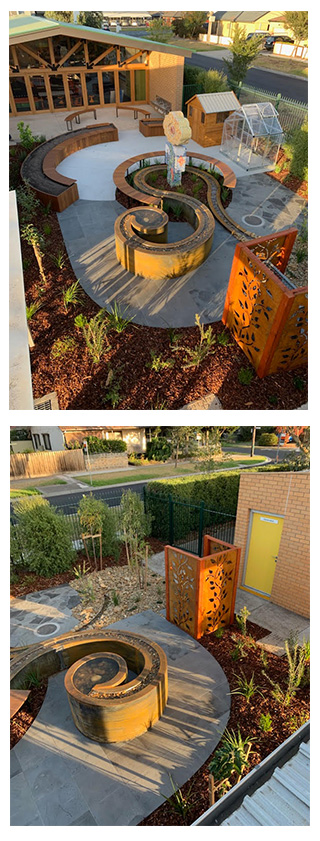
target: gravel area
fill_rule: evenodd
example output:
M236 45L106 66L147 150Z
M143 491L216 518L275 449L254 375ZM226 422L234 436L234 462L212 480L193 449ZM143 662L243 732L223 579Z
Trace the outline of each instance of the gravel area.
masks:
M81 595L81 603L73 609L73 614L79 621L78 627L89 621L92 627L100 628L131 615L135 611L140 612L150 609L156 612L162 612L165 608L165 581L163 577L153 572L149 571L147 575L147 580L145 589L140 588L137 576L126 567L110 567L99 572L93 572L80 579L71 581L70 585ZM96 615L98 620L92 622ZM104 604L105 608L101 614Z

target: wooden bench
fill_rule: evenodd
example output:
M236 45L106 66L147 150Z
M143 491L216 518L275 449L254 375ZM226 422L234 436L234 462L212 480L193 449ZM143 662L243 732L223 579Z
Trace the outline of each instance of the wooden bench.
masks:
M80 115L83 114L90 112L94 112L94 118L97 119L96 112L96 108L94 107L89 107L89 108L81 110L82 111L75 112L65 117L65 121L67 125L67 129L68 131L72 131L72 122L74 119L77 124L80 124Z
M125 105L119 104L121 105L116 105L116 117L118 117L118 113L119 109L124 110L129 110L134 111L134 119L138 119L138 114L139 112L143 114L146 119L150 118L151 115L149 111L140 107Z
M161 97L157 96L156 97L155 101L151 101L151 105L153 105L154 109L160 113L164 116L170 112L172 108L172 107L171 103Z
M30 694L30 690L26 690L10 689L10 720L14 716L23 705Z

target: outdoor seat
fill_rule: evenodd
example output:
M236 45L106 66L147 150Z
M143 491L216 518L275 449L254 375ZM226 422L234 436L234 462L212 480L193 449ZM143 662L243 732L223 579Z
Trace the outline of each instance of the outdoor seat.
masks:
M134 119L138 119L138 114L139 112L143 114L145 119L149 119L151 115L150 112L143 108L142 108L135 106L126 105L120 104L121 105L116 105L116 117L119 117L118 113L119 109L124 110L129 110L134 111Z
M77 112L73 112L73 113L68 115L64 118L67 125L67 129L68 131L72 131L72 123L74 119L77 124L80 124L80 115L83 114L90 112L94 112L94 118L97 119L96 112L96 108L94 107L90 107Z

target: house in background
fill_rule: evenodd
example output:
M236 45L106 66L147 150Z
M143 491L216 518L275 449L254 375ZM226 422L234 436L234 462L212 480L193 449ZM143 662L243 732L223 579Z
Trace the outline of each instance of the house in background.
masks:
M212 34L220 36L233 38L237 27L240 26L245 29L246 35L255 32L259 32L271 34L282 34L291 35L291 31L285 28L284 21L284 13L277 11L218 11L209 16L212 21Z
M309 617L310 611L310 471L276 473L278 472L241 473L234 540L235 545L241 547L241 555L238 580L240 588L281 606L302 616Z
M146 449L146 440L145 429L142 427L115 427L107 426L87 427L61 426L57 427L47 426L45 427L37 426L31 428L31 432L35 450L41 450L45 449L58 451L67 448L72 448L76 442L81 447L83 440L92 435L105 440L119 439L125 441L128 452L143 453Z

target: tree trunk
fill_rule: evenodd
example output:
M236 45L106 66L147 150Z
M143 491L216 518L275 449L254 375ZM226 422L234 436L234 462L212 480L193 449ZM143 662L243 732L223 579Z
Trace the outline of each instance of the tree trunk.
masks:
M33 244L34 253L37 261L40 274L41 278L46 285L46 277L44 272L42 260L41 253L37 246Z
M213 806L215 802L215 789L214 778L212 774L209 774L209 806Z

